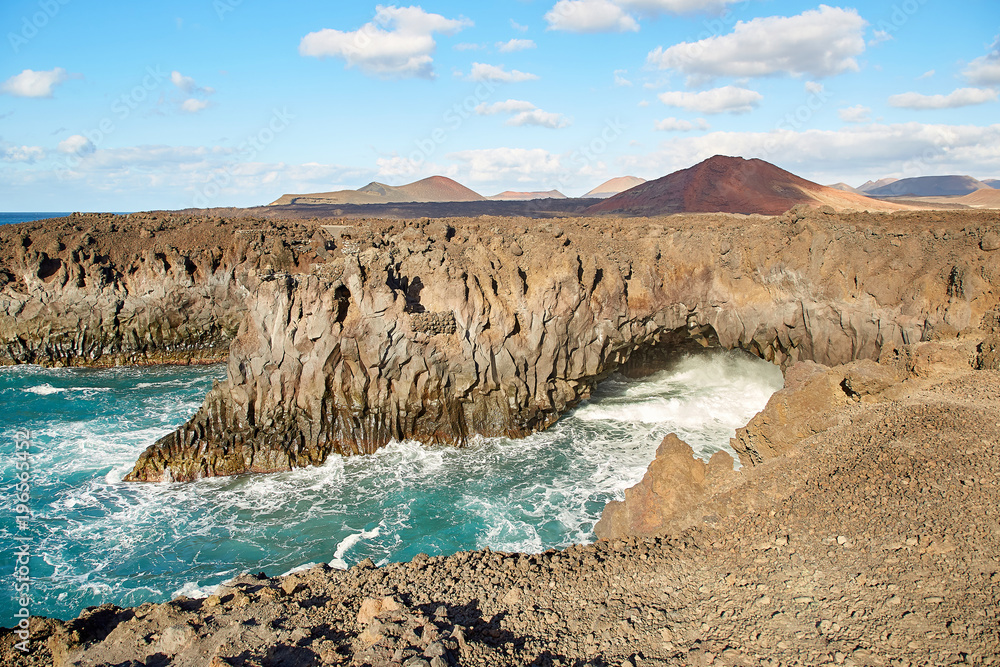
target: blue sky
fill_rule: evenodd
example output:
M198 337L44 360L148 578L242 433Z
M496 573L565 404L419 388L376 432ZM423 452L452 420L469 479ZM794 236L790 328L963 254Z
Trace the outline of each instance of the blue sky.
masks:
M653 179L720 153L762 158L821 183L957 173L1000 179L1000 4L993 0L909 0L821 4L776 0L526 0L473 3L429 1L414 5L320 2L277 3L260 0L176 0L170 3L67 0L4 0L0 13L0 210L127 210L264 204L287 192L313 192L360 187L373 180L396 185L443 173L488 196L504 190L559 190L576 197L607 179L627 174Z

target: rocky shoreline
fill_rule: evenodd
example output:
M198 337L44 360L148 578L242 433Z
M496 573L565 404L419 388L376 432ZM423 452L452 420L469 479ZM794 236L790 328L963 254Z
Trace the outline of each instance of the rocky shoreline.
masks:
M665 479L676 503L650 493L627 493L626 505L642 496L645 509L663 519L652 532L634 524L624 532L638 533L544 554L469 552L377 567L366 561L344 572L320 566L282 578L245 574L207 598L125 609L97 606L70 622L33 619L34 652L26 658L14 651L11 631L0 632L1 664L245 666L348 664L353 665L841 665L993 665L1000 655L1000 480L995 463L1000 434L1000 374L991 360L982 370L984 343L996 334L988 330L900 349L904 360L830 368L808 363L791 368L792 381L737 437L748 462L753 459L746 442L768 443L783 450L723 476L697 497L676 480L676 467L653 464L639 488L656 489ZM669 437L656 460L695 464L690 453ZM820 420L805 429L795 416L810 413L821 399Z
M633 665L992 665L1000 655L1000 490L996 464L1000 430L1000 319L994 286L1000 265L997 213L850 214L794 211L784 216L683 216L648 220L586 219L543 225L516 220L375 222L349 230L319 223L284 223L243 243L241 228L258 221L66 219L52 236L37 228L0 229L5 249L0 344L12 362L96 364L164 355L185 363L226 340L195 341L185 306L160 341L186 340L180 352L150 336L128 346L137 319L107 319L96 309L75 311L76 321L106 323L91 346L56 345L72 316L47 326L52 313L90 294L115 306L134 297L148 316L163 300L140 287L160 261L137 263L147 247L202 224L163 275L170 277L190 258L189 294L228 274L226 317L240 321L229 354L229 380L213 389L201 412L178 433L148 450L132 475L160 480L169 467L197 477L210 462L219 475L317 463L345 442L378 444L382 434L451 442L470 432L516 433L544 426L615 369L640 374L655 368L665 351L685 342L745 349L786 367L786 386L733 440L743 465L737 472L723 455L704 465L676 438L665 440L643 481L605 511L596 544L532 555L470 552L377 567L366 561L346 572L319 567L282 578L244 575L209 598L121 609L105 604L69 622L32 619L33 653L21 655L12 631L0 631L0 664L67 665ZM126 229L138 240L101 246L95 258L69 243L88 223ZM223 241L219 265L204 264L203 240ZM93 267L114 269L107 283L73 281ZM330 438L351 417L354 440ZM206 298L202 318L221 306ZM139 229L163 224L147 238ZM586 331L604 334L594 346Z

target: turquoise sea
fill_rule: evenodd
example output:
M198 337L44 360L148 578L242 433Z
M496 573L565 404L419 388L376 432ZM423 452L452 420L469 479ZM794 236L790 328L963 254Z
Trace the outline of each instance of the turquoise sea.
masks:
M94 370L0 367L0 491L7 500L0 509L0 557L8 560L2 570L12 572L20 537L30 550L31 613L67 619L86 607L106 602L129 606L183 595L202 596L238 573L263 571L274 576L321 561L343 568L369 557L378 564L478 548L531 552L593 541L593 527L606 503L640 480L664 434L675 430L704 457L727 445L736 428L746 423L782 384L780 370L743 354L718 352L684 358L671 369L637 382L615 376L604 383L597 394L547 431L522 440L480 439L463 449L396 443L369 457L333 458L323 466L281 474L205 480L190 484L127 484L120 482L143 448L185 421L198 408L213 380L224 376L223 366ZM16 443L18 429L30 429L30 521L22 529L16 524ZM0 626L10 626L15 602L10 576L0 596Z

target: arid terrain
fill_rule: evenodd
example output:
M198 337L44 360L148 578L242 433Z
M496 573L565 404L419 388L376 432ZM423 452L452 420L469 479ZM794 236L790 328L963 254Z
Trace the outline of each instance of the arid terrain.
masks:
M460 444L473 433L517 436L546 427L616 370L639 375L660 368L672 351L688 345L742 349L784 368L787 384L732 442L742 466L718 454L706 466L678 439L667 437L643 481L606 509L597 544L542 554L465 553L340 572L321 567L280 579L245 575L212 597L125 609L100 606L69 622L34 618L30 656L14 651L14 634L0 633L1 664L72 665L512 665L908 665L995 664L1000 648L997 626L1000 547L996 461L1000 432L999 213L990 210L869 212L800 206L776 216L715 214L632 217L293 220L177 214L89 215L0 227L0 358L5 362L79 366L227 361L227 379L210 392L197 416L142 454L129 479L151 481L286 470L322 462L327 456L369 453L395 437Z

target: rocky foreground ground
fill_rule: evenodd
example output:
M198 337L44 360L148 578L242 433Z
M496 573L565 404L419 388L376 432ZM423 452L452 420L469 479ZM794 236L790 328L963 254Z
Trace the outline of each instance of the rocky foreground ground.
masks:
M30 657L16 653L9 630L0 633L0 664L153 666L158 665L528 665L987 665L1000 663L1000 488L997 468L1000 421L996 326L983 331L939 332L938 340L886 351L878 364L868 361L830 369L810 362L789 369L790 382L733 442L741 456L761 460L717 479L695 475L665 488L709 484L661 518L662 537L623 537L536 555L478 551L377 567L366 561L346 572L319 567L282 578L243 576L209 598L126 609L94 607L70 623L35 619ZM657 499L656 463L642 483L648 503ZM664 446L660 455L676 456L675 448ZM632 491L625 505L644 494Z

